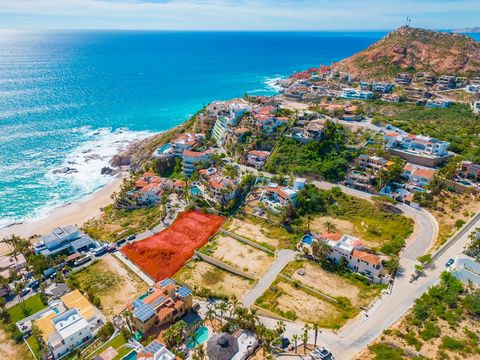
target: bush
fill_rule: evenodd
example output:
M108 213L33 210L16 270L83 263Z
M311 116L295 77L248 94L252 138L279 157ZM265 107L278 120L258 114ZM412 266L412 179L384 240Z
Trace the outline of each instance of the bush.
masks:
M375 355L375 360L399 360L403 359L404 352L402 349L393 347L388 344L384 343L380 343L370 346L369 348Z
M424 328L420 333L420 337L425 341L427 341L433 338L437 338L441 335L441 331L439 327L434 323L430 321L426 321L428 322L425 322Z
M422 342L416 338L416 334L413 332L408 332L405 336L404 338L407 344L408 344L415 347L415 348L418 352L420 350L422 346Z
M451 350L452 351L456 351L463 350L466 346L466 345L465 341L459 340L448 336L444 336L443 335L442 340L440 347L443 349Z

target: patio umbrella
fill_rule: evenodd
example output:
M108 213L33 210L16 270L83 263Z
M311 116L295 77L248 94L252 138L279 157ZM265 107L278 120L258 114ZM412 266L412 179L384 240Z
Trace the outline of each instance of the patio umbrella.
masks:
M233 336L227 333L219 333L221 334L216 334L209 339L207 343L207 353L210 360L231 360L239 350L237 339Z

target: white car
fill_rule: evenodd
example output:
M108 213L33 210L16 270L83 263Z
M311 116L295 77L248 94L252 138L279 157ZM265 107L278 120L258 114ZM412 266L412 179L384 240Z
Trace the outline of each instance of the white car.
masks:
M334 360L334 357L330 350L324 347L320 347L315 349L310 353L311 358L315 360Z

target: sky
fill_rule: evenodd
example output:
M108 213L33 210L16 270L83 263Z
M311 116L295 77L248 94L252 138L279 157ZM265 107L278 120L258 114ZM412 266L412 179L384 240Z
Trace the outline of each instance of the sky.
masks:
M0 28L7 29L148 29L171 30L388 30L403 25L407 16L412 17L412 26L436 29L453 29L480 26L480 0L475 0L0 0Z

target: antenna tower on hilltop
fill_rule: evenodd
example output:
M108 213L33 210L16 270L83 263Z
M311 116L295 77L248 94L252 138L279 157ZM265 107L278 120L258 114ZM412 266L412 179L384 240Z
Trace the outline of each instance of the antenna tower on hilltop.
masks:
M412 18L411 20L411 18L407 16L406 21L406 27L410 27L411 23Z

